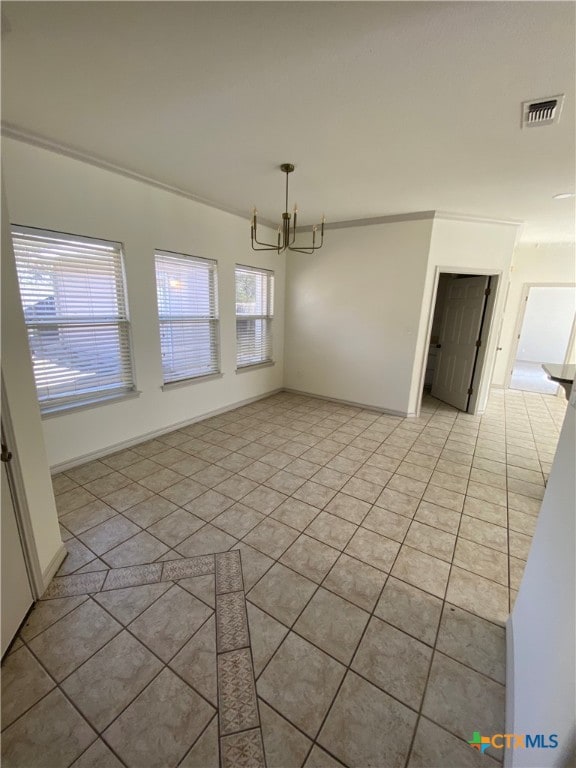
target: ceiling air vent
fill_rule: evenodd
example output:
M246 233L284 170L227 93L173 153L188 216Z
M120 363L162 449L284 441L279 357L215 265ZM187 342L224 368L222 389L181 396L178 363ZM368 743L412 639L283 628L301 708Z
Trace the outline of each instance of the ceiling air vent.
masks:
M558 122L560 117L564 96L560 95L557 96L525 102L522 105L522 128L551 125Z

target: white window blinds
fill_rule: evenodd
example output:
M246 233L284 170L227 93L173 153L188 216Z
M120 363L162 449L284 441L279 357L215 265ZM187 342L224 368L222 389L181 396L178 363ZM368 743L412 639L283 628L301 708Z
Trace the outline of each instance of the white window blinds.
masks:
M160 328L162 361L164 384L212 374L219 373L219 330L217 288L217 261L160 251L155 256L158 305Z
M121 245L117 243L29 228L13 227L12 234L21 297L27 329L39 402L43 412L114 396L133 389L133 380Z
M272 361L272 336L274 273L269 271L250 267L236 266L236 319L237 341L237 368L266 363Z

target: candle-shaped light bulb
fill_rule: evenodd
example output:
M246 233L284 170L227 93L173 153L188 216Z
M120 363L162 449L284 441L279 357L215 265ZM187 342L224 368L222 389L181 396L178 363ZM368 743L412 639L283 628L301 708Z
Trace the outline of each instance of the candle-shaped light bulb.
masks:
M326 220L326 218L324 214L322 216L321 223L324 224L325 224Z
M258 213L258 212L256 207L253 207L253 209L252 214L253 218L257 218L256 217Z
M295 203L293 209L294 214L297 214L298 212L298 205L299 204Z

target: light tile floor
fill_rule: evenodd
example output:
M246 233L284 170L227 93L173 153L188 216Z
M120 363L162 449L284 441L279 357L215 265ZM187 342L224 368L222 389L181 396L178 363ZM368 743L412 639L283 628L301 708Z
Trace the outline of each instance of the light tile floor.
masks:
M559 385L553 382L544 371L541 363L516 360L514 366L510 383L510 388L527 392L535 392L543 394L558 394L559 390Z
M3 764L20 768L218 767L318 768L376 766L384 768L459 768L498 765L502 754L481 755L466 744L473 731L502 733L504 721L505 621L518 589L566 405L560 398L515 391L494 391L483 417L468 416L427 397L420 418L403 419L286 392L184 428L58 475L53 482L68 557L16 640L3 666Z

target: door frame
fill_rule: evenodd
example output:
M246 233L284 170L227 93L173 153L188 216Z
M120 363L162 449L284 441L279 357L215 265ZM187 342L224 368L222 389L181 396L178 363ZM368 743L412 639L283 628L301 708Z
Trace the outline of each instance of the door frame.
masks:
M11 461L6 464L6 472L10 491L12 496L15 515L31 590L34 601L39 600L45 589L45 583L37 553L29 510L14 437L14 433L4 384L3 375L1 381L1 416L2 438L6 443L12 455Z
M529 293L532 287L553 288L576 288L576 283L553 283L532 282L523 284L514 329L507 366L504 384L504 389L510 389L511 380L518 350L519 342L524 320ZM565 363L569 358L576 339L576 316L572 325L564 360ZM562 388L558 389L562 394Z
M474 415L478 413L478 399L488 375L491 381L495 360L495 353L497 341L494 325L494 311L503 289L503 271L497 269L468 267L445 265L437 265L434 272L433 285L431 300L429 305L424 348L420 366L418 398L416 416L420 416L426 368L429 351L433 320L436 307L437 294L440 275L445 273L475 276L485 276L493 278L492 289L487 301L483 335L487 342L480 347L472 385L474 391L469 402L469 414ZM486 366L486 362L489 357L489 352L493 352L493 359L489 372Z

